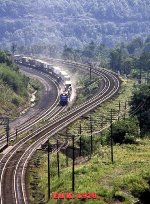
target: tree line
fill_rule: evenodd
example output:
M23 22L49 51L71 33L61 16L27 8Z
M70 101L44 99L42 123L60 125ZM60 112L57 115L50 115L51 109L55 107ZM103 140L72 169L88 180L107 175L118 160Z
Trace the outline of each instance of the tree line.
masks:
M111 49L104 45L105 44L98 45L96 44L92 41L81 50L71 48L66 45L64 47L62 55L62 58L76 61L87 62L96 62L99 66L104 67L106 67L113 70L113 71L118 72L122 74L130 75L138 77L140 69L146 72L149 72L150 66L150 36L148 36L144 42L141 38L136 38L128 44L123 43L116 45L116 47Z

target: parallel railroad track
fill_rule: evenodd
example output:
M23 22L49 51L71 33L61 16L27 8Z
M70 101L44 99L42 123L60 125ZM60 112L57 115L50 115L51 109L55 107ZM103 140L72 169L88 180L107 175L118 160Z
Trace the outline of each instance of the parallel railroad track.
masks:
M7 203L15 204L13 203L20 204L28 204L29 201L26 195L25 176L27 165L29 160L40 144L44 142L49 138L56 134L59 131L78 118L96 107L117 93L119 89L120 81L116 75L105 70L98 70L94 69L93 72L98 75L102 75L101 76L104 82L103 89L95 96L86 102L75 108L66 113L64 113L59 117L57 117L52 120L46 125L42 129L38 130L25 138L19 141L8 154L4 155L1 160L0 175L0 188L1 204L9 204Z
M43 76L48 78L48 79L52 81L53 86L55 86L57 91L56 94L56 96L53 96L54 100L53 104L52 105L45 108L44 110L40 111L40 113L36 113L36 115L34 115L29 119L25 121L22 125L18 126L17 131L19 135L20 135L26 131L30 130L36 124L42 120L51 119L55 116L55 118L58 114L66 109L65 107L58 106L59 102L59 88L57 83L49 76L45 74L42 74ZM16 139L16 134L13 130L10 134L10 136L9 140L13 140ZM6 136L2 136L0 140L0 146L1 146L6 143Z

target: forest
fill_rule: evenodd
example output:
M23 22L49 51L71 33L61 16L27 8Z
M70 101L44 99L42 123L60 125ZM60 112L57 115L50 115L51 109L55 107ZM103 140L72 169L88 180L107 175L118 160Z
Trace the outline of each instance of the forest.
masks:
M58 52L65 44L70 47L75 48L81 48L92 40L97 44L101 44L102 43L110 47L114 46L116 43L132 39L141 36L144 40L149 32L150 34L150 26L149 22L150 18L150 4L149 0L106 0L108 1L91 0L87 1L83 0L40 0L14 0L0 0L0 47L5 48L10 48L12 42L17 44L21 49L23 45L28 47L37 46L45 46L49 45L51 53Z
M94 65L107 68L111 69L116 72L118 72L121 74L129 75L133 77L139 77L140 72L141 70L141 74L145 72L149 73L150 65L150 36L146 36L148 37L144 40L141 38L136 38L131 41L132 42L126 43L121 43L112 48L110 48L103 44L99 45L98 45L92 41L81 49L74 49L70 47L66 46L64 46L62 54L62 58L75 61L79 61L85 63L90 63Z

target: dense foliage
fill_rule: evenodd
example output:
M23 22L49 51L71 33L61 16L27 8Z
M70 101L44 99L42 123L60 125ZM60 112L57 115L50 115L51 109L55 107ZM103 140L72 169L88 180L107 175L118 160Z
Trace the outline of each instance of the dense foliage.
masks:
M0 79L6 84L13 89L14 92L20 95L26 95L27 93L27 89L26 91L28 84L29 81L28 78L21 75L17 73L16 75L16 71L13 71L15 70L9 68L9 67L5 65L1 65L0 68Z
M121 143L119 144L126 143L131 143L129 144L136 142L136 138L139 136L139 132L138 121L134 118L127 118L129 119L119 121L113 124L112 129L112 137L114 142L117 143Z
M146 85L147 84L143 84L136 88L132 97L131 106L131 110L137 117L139 121L142 132L143 133L150 132L150 84Z
M127 75L133 73L142 71L147 72L149 72L150 66L150 53L149 51L145 52L145 47L148 45L146 41L144 42L143 43L139 37L138 39L136 39L126 46L120 46L119 48L113 49L110 53L110 66L114 71L118 71L122 74L126 74ZM138 42L141 42L140 48L139 46ZM137 48L138 46L138 49L134 49L135 47ZM134 41L134 46L133 44ZM132 53L131 51L132 48Z
M4 51L0 52L0 63L6 63L8 65L12 65L12 62L10 58L12 57L8 54L10 53L2 52Z
M82 49L81 50L77 49L70 48L66 46L65 45L63 51L62 55L62 58L77 61L84 62L82 63L94 62L102 67L106 67L111 69L116 72L123 74L130 75L139 79L140 75L140 71L143 76L143 77L147 77L147 82L149 79L149 75L148 77L150 66L150 36L148 36L144 41L140 38L135 38L134 40L127 44L123 43L119 44L114 48L110 49L104 45L103 44L99 45L96 44L92 41ZM144 49L147 48L146 50Z
M79 48L93 40L98 44L103 43L112 46L114 43L131 39L136 36L136 37L140 36L144 37L149 33L150 27L149 21L150 17L150 4L149 0L109 0L105 1L91 0L86 1L84 0L74 0L76 1L68 0L38 0L34 1L28 0L0 0L0 41L2 46L10 46L12 41L17 43L21 52L23 47L30 47L30 51L37 51L37 46L41 52L43 47L47 46L47 52L52 54L66 43L69 46ZM149 48L145 47L146 51ZM31 45L36 45L32 47Z
M14 119L20 115L24 109L26 109L29 107L30 103L29 97L35 90L39 90L41 86L37 81L31 79L20 73L19 68L18 66L13 63L10 53L2 51L0 51L0 115L10 117L8 118ZM38 100L38 94L35 99Z
M18 72L18 67L13 64L11 60L11 58L9 54L5 52L0 52L0 79L3 83L8 85L16 94L23 95L21 96L27 95L27 88L29 80L30 79L22 75Z

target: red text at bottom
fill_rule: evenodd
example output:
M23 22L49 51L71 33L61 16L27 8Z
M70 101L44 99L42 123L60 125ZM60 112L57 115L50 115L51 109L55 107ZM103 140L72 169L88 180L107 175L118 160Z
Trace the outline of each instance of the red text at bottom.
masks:
M95 192L85 193L77 193L77 195L73 195L72 192L63 193L53 192L52 194L52 198L55 199L72 199L76 198L81 199L87 199L85 198L92 199L96 199L96 193Z

